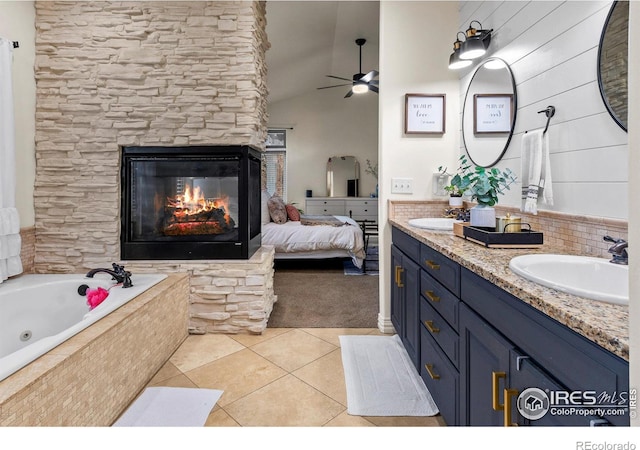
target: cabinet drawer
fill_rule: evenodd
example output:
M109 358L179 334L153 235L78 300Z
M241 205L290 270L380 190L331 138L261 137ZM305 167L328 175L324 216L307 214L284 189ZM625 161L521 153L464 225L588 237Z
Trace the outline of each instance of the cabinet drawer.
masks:
M376 199L346 199L345 202L347 208L368 208L373 209L374 207L377 211L377 206L378 204Z
M459 406L460 402L459 397L459 373L447 358L429 334L425 328L421 328L421 357L420 374L440 411L447 425L459 425Z
M430 304L449 324L457 333L458 329L458 315L459 299L427 273L423 270L421 273L421 293L424 297L426 302Z
M451 327L429 303L425 298L421 298L420 305L420 320L422 325L438 344L457 369L459 362L459 341L458 334Z
M392 243L400 249L404 253L412 259L417 262L420 260L420 242L402 231L394 227L392 230Z
M458 298L460 294L460 265L433 249L424 244L421 244L420 257L421 267L448 289Z
M373 216L377 217L377 205L351 205L347 204L346 209L346 215L351 215L352 217L361 216Z
M307 200L306 205L305 214L310 215L345 215L345 200Z

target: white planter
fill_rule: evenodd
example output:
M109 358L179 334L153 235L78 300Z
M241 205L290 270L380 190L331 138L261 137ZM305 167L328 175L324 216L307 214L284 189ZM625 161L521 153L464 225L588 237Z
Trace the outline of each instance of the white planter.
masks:
M462 207L463 203L463 201L462 197L456 197L450 196L449 199L449 205L453 207Z
M495 208L483 205L478 205L470 209L470 225L477 227L485 227L495 229L496 221Z

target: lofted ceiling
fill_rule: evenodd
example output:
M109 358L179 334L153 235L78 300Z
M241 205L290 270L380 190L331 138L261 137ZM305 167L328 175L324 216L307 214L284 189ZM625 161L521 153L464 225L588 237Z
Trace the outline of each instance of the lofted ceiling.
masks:
M364 74L374 69L378 71L379 25L379 1L308 1L268 0L266 4L267 34L271 47L267 52L266 58L268 71L267 80L269 91L268 102L273 103L313 92L319 87L342 84L340 80L329 78L325 75L333 75L350 79L359 71L359 49L355 42L358 37L368 40L362 48L362 69ZM349 86L324 90L329 91L338 90L347 94Z

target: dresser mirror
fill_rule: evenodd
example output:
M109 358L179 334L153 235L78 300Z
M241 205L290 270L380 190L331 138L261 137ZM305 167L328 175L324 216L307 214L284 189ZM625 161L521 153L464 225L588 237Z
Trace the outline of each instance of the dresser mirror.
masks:
M327 174L327 197L359 197L359 189L360 167L358 160L353 156L333 156L328 159L326 172Z
M469 158L475 165L483 167L490 167L494 165L501 159L507 148L511 139L515 125L517 105L515 81L511 69L505 61L499 58L489 58L481 63L474 73L468 87L463 107L462 122L462 133L464 145Z
M628 33L629 1L614 1L604 26L600 41L598 57L598 79L601 96L611 116L621 128L627 131L628 89L627 79L628 75Z

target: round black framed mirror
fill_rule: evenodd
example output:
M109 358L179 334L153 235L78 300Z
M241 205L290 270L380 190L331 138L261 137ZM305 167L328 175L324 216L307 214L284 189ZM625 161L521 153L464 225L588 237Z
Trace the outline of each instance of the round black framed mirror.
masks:
M491 167L498 163L507 149L515 127L517 104L516 86L512 71L507 63L499 58L493 57L481 62L475 71L469 84L465 97L462 116L462 135L465 148L470 159L475 165L483 167Z
M598 55L598 82L602 98L609 113L614 120L623 130L627 131L628 91L628 31L629 1L615 1L612 5L604 25L600 40Z

